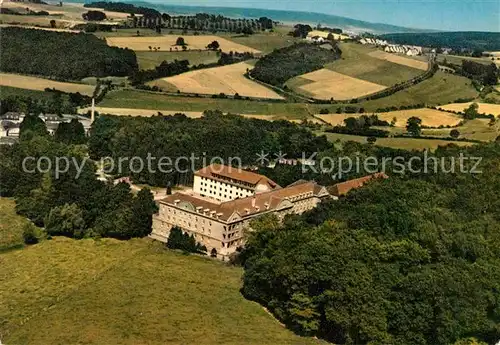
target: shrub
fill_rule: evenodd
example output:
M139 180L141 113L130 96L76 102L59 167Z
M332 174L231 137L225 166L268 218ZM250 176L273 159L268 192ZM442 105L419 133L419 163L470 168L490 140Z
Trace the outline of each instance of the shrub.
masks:
M24 226L23 231L23 235L24 243L28 245L38 244L39 240L37 235L38 231L37 227L33 224L32 223L28 223Z

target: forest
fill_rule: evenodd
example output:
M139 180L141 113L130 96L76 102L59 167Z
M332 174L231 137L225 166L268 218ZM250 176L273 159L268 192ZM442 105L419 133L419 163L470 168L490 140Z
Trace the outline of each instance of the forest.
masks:
M404 44L421 46L438 48L442 48L446 47L458 51L465 49L472 51L476 50L481 51L496 51L500 50L500 33L496 32L436 32L432 33L401 33L387 34L380 36L384 39L397 44Z
M340 58L341 54L340 49L336 46L331 50L321 48L321 47L307 43L299 43L284 48L275 50L271 53L259 59L250 73L252 77L271 85L281 86L290 78L322 68L326 64Z
M77 238L92 237L111 237L122 239L147 236L151 231L152 216L157 210L152 193L145 188L135 195L128 184L122 183L115 185L97 180L95 163L87 159L86 146L80 145L87 141L82 124L75 121L60 124L54 136L49 136L44 122L36 116L30 115L25 117L20 127L20 141L12 145L0 145L0 195L16 198L16 212L32 220L37 226L44 227L48 236L60 235ZM39 169L35 169L38 158L47 157L40 161ZM34 158L24 161L27 156ZM67 157L68 161L60 160Z
M0 40L0 57L1 61L0 70L5 72L37 75L60 80L79 80L86 77L124 76L129 75L138 69L136 54L131 50L108 46L105 41L100 39L93 35L79 34L32 29L27 29L12 27L2 28L2 40Z
M273 216L257 220L252 224L253 232L240 258L245 268L243 290L244 295L268 308L277 318L298 334L320 337L337 344L423 345L494 344L500 337L500 196L500 141L464 149L453 146L438 149L435 156L457 159L461 151L467 157L482 157L481 174L431 172L427 174L390 175L389 179L374 182L337 201L328 202L301 216L290 216L282 225Z
M151 8L144 7L126 3L119 2L97 1L98 2L93 2L85 4L84 3L84 7L95 8L100 8L109 11L120 12L132 14L137 14L142 15L148 17L160 17L161 13L158 11Z
M206 111L201 119L189 118L182 114L171 116L155 116L150 118L132 117L100 116L94 124L89 141L89 152L92 159L99 159L107 156L115 158L122 157L142 157L145 161L148 153L157 158L167 156L174 160L178 157L190 157L192 153L198 158L195 168L200 169L203 164L202 157L209 161L213 157L221 157L227 162L229 157L240 157L243 164L256 164L257 154L263 150L271 153L284 152L291 158L301 158L302 152L309 154L329 148L331 145L324 136L318 137L305 128L287 121L269 121L254 119L249 119L234 115L224 115L219 111ZM149 172L145 169L139 173L133 173L127 163L121 175L132 177L135 182L165 187L170 182L173 186L182 181L189 181L191 174ZM189 162L182 162L184 169Z

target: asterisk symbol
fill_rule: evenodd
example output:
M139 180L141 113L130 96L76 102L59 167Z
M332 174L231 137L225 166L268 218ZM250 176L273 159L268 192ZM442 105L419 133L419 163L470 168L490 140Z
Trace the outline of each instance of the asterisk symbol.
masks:
M265 151L261 151L261 153L257 153L257 158L256 162L263 166L267 165L268 162L269 164L269 159L267 158L269 155L270 154L263 152Z
M278 153L274 154L276 158L277 161L280 162L285 160L287 155L286 153L282 153L281 149Z

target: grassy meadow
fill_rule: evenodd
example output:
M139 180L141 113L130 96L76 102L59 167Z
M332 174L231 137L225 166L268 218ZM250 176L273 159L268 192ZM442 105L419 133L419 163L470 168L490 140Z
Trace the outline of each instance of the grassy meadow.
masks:
M340 43L339 46L342 51L342 59L329 64L325 67L336 72L344 74L349 76L385 86L390 86L413 78L423 73L423 71L418 69L391 62L374 57L368 54L378 51L374 48L363 45L354 43Z
M28 223L28 220L16 214L14 209L15 205L15 200L8 198L0 197L0 252L13 248L15 248L23 245L23 238L22 234L24 225ZM0 261L1 263L1 256Z
M299 337L283 327L258 304L244 299L239 292L242 270L211 259L185 255L167 250L160 244L146 239L125 241L108 239L98 240L75 240L64 238L55 238L30 247L1 254L0 293L5 299L0 305L0 333L7 344L47 344L56 345L79 344L169 344L228 345L321 344L317 340Z
M140 70L141 69L152 69L161 64L163 61L172 62L175 60L188 60L191 65L208 64L217 62L219 58L216 52L212 51L187 51L169 52L161 51L157 52L143 51L137 51L136 54Z

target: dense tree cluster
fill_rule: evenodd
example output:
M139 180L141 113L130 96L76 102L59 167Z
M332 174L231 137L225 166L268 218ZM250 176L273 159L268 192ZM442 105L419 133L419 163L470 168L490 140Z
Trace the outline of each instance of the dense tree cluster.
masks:
M43 226L49 235L62 235L80 238L89 236L112 237L123 239L146 236L151 232L152 216L157 210L151 192L145 188L136 195L132 193L128 184L122 183L115 185L97 180L95 163L88 160L86 149L81 145L67 144L68 140L67 135L58 134L55 139L48 135L44 122L36 116L27 116L21 125L20 141L12 146L4 145L0 147L0 191L2 196L15 196L17 212L27 217L39 226ZM34 158L25 161L26 156ZM65 156L69 161L60 160ZM42 156L47 158L36 161ZM76 131L81 133L81 129L76 128Z
M0 66L1 71L8 72L46 76L46 77L67 80L77 80L91 76L99 77L112 76L125 76L138 69L136 54L131 50L108 46L105 41L100 39L93 35L79 34L32 29L26 29L14 27L2 28L2 40L0 40L0 57L2 62Z
M295 37L299 37L303 38L307 37L308 33L312 31L313 30L311 26L307 24L297 24L294 26L294 30L289 33L289 35Z
M306 129L286 121L267 121L255 119L249 119L233 115L224 115L219 111L206 111L201 119L192 119L180 114L168 117L158 116L147 118L129 118L110 116L100 116L94 124L89 142L90 155L94 158L113 157L118 161L118 157L141 157L146 162L148 153L157 159L166 156L174 162L179 157L190 157L193 153L197 158L193 168L198 169L205 165L203 159L209 162L212 157L221 157L227 164L230 158L240 158L243 165L255 165L258 153L262 151L276 153L280 151L289 157L302 158L302 152L309 155L317 150L323 150L331 146L325 137L318 137ZM157 169L153 172L143 171L134 173L128 163L123 165L121 174L133 177L136 181L164 187L170 182L174 185L182 182L188 183L193 169L188 161L182 159L179 163L179 169L170 173L164 173ZM186 169L190 171L184 174L177 171Z
M106 19L106 14L103 12L95 10L91 10L87 12L82 14L82 18L85 20L90 21L102 21Z
M389 132L384 130L372 128L370 127L375 126L389 126L390 124L386 121L380 120L377 115L363 115L359 117L351 117L344 119L345 126L336 126L327 130L328 132L337 133L347 134L368 136L377 137L385 137L389 136Z
M275 50L271 53L259 59L254 68L250 73L252 77L269 84L277 86L281 86L290 78L322 68L326 64L340 58L341 52L337 46L331 50L324 49L318 46L305 43L299 43L281 49Z
M100 8L109 11L119 12L133 14L137 14L142 15L148 17L160 17L161 13L154 9L141 6L136 6L132 4L119 2L98 1L84 4L84 7L95 8Z
M469 60L464 59L460 70L461 74L469 78L474 79L479 81L485 85L496 85L500 76L500 72L497 66L493 63L487 65Z
M197 243L193 235L188 235L190 234L184 232L178 227L173 227L170 231L166 246L171 249L179 249L189 253L193 253L206 254L207 248L199 243Z
M496 32L434 32L432 33L395 33L382 35L382 38L395 43L438 48L451 48L455 51L459 52L466 48L470 51L478 50L483 51L496 51L500 50L500 33Z
M384 181L372 183L340 200L321 204L318 208L301 216L290 217L281 225L274 218L265 218L255 222L246 247L241 257L245 268L243 292L246 296L263 304L290 328L303 335L317 335L337 344L369 344L428 345L473 344L472 340L464 339L473 336L491 345L500 339L500 231L500 143L491 143L465 149L454 146L438 149L436 156L457 159L461 151L468 157L483 157L480 174L432 172L413 175L413 178L399 178L395 175Z
M52 89L51 92L46 94L49 97L43 98L34 98L27 96L8 96L4 98L0 98L0 115L10 111L13 112L32 113L37 114L43 113L48 114L75 114L77 107L84 106L90 103L89 97L78 93L66 93Z

